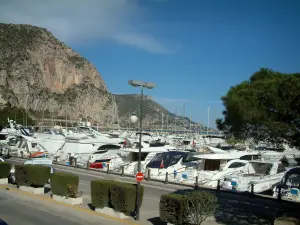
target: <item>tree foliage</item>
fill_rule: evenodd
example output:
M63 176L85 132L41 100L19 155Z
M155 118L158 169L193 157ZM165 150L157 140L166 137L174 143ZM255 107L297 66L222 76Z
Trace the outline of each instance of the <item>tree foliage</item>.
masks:
M9 106L3 107L5 108L0 108L0 127L3 127L8 125L8 118L11 120L15 120L17 124L20 124L25 125L26 117L27 119L27 123L28 125L32 125L34 124L32 119L29 116L25 109L18 108L14 107L7 105Z
M253 74L250 79L230 88L226 95L221 98L225 107L225 111L223 112L224 118L216 120L217 128L225 132L225 135L241 139L252 138L257 141L269 141L275 144L281 144L285 142L293 146L299 146L300 142L300 73L290 74L279 73L269 69L263 69Z

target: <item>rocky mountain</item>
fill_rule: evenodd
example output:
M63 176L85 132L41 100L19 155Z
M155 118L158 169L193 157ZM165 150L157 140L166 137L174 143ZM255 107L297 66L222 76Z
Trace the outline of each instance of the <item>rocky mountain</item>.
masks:
M46 29L30 25L8 24L0 23L0 116L5 123L7 116L14 117L17 115L23 115L19 122L24 123L25 117L38 118L57 118L63 118L76 119L79 117L90 118L102 124L113 123L119 122L122 126L126 126L129 121L129 114L135 112L139 115L140 95L114 95L109 92L101 76L94 66L86 59L57 39ZM153 100L149 96L145 96L143 103L144 118L145 126L150 126L161 127L162 119L164 128L166 125L186 127L190 123L188 118L178 117ZM9 113L14 111L13 115Z
M153 100L150 96L144 96L143 101L143 126L146 127L158 128L165 127L163 128L170 127L178 127L185 128L189 129L190 124L195 125L195 122L189 120L189 118L176 115L170 112L165 108L161 105ZM128 125L130 116L132 113L136 113L139 117L140 107L140 94L124 94L122 95L118 94L114 94L115 99L119 110L119 123L124 126Z
M60 41L55 38L50 32L42 28L29 25L3 24L0 24L0 104L14 107L23 108L29 111L39 112L46 111L55 113L59 116L68 116L74 118L81 114L87 117L91 117L100 121L102 117L108 120L115 120L116 105L113 96L109 93L105 84L101 76L90 62L84 58Z

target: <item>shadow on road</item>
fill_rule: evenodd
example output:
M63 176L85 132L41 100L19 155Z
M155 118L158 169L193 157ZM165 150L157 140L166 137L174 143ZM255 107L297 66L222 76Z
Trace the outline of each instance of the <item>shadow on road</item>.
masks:
M161 221L160 218L161 217L156 217L152 218L146 220L148 221L154 225L166 225L167 223Z
M44 187L44 193L46 194L51 192L51 188L49 187Z
M1 219L0 220L0 225L8 225L6 222Z
M218 223L229 225L272 225L273 223L275 212L270 208L264 205L256 206L248 202L241 202L234 200L219 199L219 206L214 215Z
M217 196L218 202L218 207L214 215L216 222L220 224L233 225L270 225L274 224L274 219L278 217L287 216L298 217L300 214L300 210L299 203L294 203L288 202L249 196L250 195L242 195L234 194L230 192L222 192L208 191ZM173 193L179 194L183 194L192 190L178 190ZM152 223L155 224L160 224L158 223Z

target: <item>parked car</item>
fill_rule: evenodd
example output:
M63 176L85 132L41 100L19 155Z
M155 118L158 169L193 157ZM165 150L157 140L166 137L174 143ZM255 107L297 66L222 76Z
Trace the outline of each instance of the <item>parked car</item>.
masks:
M41 159L39 158L35 158L33 159L27 160L22 164L25 165L33 165L46 166L50 167L50 171L51 175L55 173L55 169L52 164L52 160L45 158ZM9 181L10 183L14 184L16 183L15 172L15 168L13 164L9 177ZM50 183L50 179L49 178L48 183Z

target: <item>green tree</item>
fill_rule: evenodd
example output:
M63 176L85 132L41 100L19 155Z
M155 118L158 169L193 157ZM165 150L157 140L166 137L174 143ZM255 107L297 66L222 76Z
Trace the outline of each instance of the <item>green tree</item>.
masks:
M263 69L253 74L250 79L230 88L226 95L221 98L225 107L225 111L223 111L224 118L216 120L217 127L224 132L225 136L241 139L252 138L257 141L269 141L275 144L281 144L285 142L293 146L300 146L300 73L288 74L281 73L268 69Z
M8 125L8 120L7 122L8 117L10 120L16 120L16 123L19 124L25 125L26 118L27 116L27 124L29 125L33 125L33 121L29 116L24 109L16 108L8 105L3 108L0 108L0 127Z

